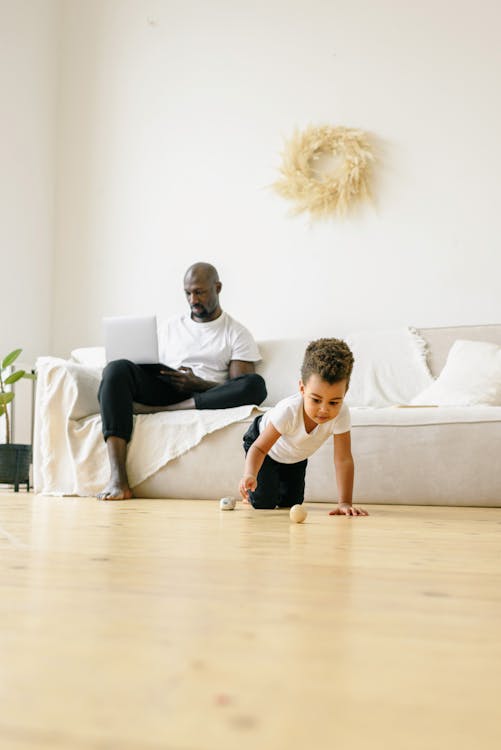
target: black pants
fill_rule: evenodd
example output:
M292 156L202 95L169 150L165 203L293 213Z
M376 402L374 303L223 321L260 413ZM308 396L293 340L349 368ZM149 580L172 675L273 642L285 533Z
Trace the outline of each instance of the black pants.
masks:
M242 375L204 392L196 393L181 391L172 385L167 376L160 375L160 370L165 368L161 365L138 365L123 359L110 362L104 369L98 395L102 419L103 437L115 436L129 441L132 433L133 419L133 402L154 406L165 406L179 402L189 398L194 398L196 409L215 409L228 408L248 404L259 404L265 399L267 394L264 380L260 375L254 374Z
M302 504L304 500L305 480L305 475L307 464L307 459L296 463L289 464L277 462L267 455L257 476L257 489L253 492L249 492L249 498L254 508L259 509L273 509L277 507L289 508L296 504ZM245 434L243 439L244 449L246 454L259 435L259 423L263 415L259 415L253 422Z

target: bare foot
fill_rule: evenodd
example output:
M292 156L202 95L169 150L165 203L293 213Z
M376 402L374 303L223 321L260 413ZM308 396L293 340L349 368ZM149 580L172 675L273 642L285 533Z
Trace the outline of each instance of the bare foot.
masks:
M123 500L132 498L132 492L128 484L116 481L110 481L109 483L103 491L97 494L97 499L108 501L119 500Z
M163 406L146 405L137 402L133 402L133 414L149 414L170 411L184 410L191 409L189 410L195 409L195 403L193 397L188 399L174 404Z

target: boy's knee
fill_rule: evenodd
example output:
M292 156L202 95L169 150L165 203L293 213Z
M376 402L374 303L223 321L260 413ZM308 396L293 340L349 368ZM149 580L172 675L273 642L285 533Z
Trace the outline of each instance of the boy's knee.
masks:
M271 510L275 509L277 505L276 498L279 491L279 487L274 485L274 482L268 482L260 482L255 490L249 493L249 500L254 509L266 509Z
M254 509L262 509L273 510L276 506L276 502L271 502L261 498L249 497L251 504Z

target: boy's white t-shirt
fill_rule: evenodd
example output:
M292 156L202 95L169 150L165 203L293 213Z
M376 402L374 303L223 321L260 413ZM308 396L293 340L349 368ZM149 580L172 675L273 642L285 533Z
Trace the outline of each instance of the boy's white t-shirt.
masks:
M304 422L303 397L301 393L297 393L282 400L274 407L265 413L259 423L260 434L270 422L281 435L281 436L271 448L268 455L279 463L296 463L309 457L332 435L348 432L351 428L351 420L349 407L344 402L338 415L333 419L318 425L311 432L307 434Z
M159 339L159 354L161 363L177 369L182 366L190 367L197 376L207 380L223 383L227 380L229 363L233 360L256 362L261 359L258 348L250 332L224 311L216 320L203 323L194 322L189 315L176 316L160 324L158 333Z

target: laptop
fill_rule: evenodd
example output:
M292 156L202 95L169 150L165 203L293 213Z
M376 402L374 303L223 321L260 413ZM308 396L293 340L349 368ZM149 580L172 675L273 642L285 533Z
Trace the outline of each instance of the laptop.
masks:
M106 360L108 362L119 359L126 359L138 364L159 364L159 358L157 324L156 315L149 316L133 316L107 317L103 318L103 325Z

